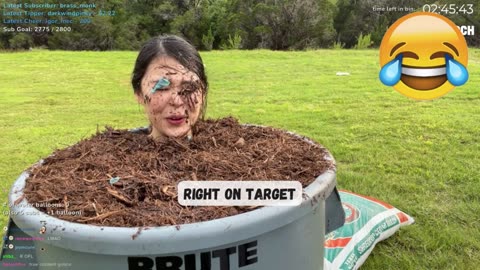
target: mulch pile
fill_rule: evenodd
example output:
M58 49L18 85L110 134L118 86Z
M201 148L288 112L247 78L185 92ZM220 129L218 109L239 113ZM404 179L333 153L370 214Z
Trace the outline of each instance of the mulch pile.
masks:
M148 137L148 131L136 132L108 129L65 149L55 151L53 155L46 158L41 166L33 166L25 188L25 196L30 204L39 203L39 210L61 219L79 223L126 227L176 225L210 220L252 211L252 207L189 207L181 206L177 200L177 183L184 180L298 180L305 187L326 170L334 166L331 161L324 160L325 149L318 145L313 145L295 136L274 128L240 125L233 117L224 119L202 121L196 124L192 141L169 138L161 142L157 142Z

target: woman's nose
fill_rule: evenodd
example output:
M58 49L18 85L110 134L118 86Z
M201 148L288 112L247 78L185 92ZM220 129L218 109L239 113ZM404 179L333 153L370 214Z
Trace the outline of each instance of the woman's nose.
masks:
M170 98L170 104L173 106L178 107L184 105L184 102L181 96L180 96L178 91L173 91Z

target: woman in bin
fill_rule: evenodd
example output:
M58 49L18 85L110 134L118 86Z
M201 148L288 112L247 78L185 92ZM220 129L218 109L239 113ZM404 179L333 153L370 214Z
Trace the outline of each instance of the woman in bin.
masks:
M208 84L202 60L198 52L190 43L179 37L170 35L154 37L144 45L137 58L132 78L132 85L138 102L143 105L151 124L150 136L159 141L165 137L187 138L192 139L192 127L205 112ZM326 234L343 225L344 221L344 212L340 202L340 198L336 186L334 190L326 200L325 207L326 214L325 219Z
M156 140L160 140L165 137L186 138L192 139L192 128L199 118L203 118L205 110L208 84L202 60L197 50L189 43L180 37L171 35L165 35L153 38L144 45L137 58L132 77L132 84L137 101L143 105L151 126L150 136Z

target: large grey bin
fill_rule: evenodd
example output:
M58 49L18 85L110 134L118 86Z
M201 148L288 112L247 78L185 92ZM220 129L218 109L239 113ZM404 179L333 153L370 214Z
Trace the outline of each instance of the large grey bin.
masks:
M145 228L105 227L68 222L45 214L32 207L25 206L26 200L22 199L27 173L23 173L14 184L9 195L10 204L21 199L19 204L11 206L11 211L21 213L11 216L13 227L19 226L20 230L10 231L11 234L19 233L34 237L43 237L43 241L31 241L34 245L33 258L29 257L25 261L32 264L27 269L67 269L92 270L97 269L134 270L152 269L173 270L294 270L318 270L323 269L324 250L323 246L326 224L330 231L343 224L344 214L335 187L335 168L322 174L304 190L307 195L301 205L293 207L265 207L239 215L203 222L182 225ZM47 229L46 234L40 234L39 230L44 224ZM6 249L4 254L14 253L19 251L13 249ZM326 217L326 199L328 204ZM328 154L329 159L334 159Z

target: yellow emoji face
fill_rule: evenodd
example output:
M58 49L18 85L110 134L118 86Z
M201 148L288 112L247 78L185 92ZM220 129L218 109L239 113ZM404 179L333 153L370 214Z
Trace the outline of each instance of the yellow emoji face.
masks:
M396 21L387 31L383 38L380 48L380 63L381 67L380 78L383 84L390 86L402 94L413 99L426 100L438 98L446 94L456 86L463 85L468 79L467 63L468 59L468 48L464 37L456 25L448 19L435 13L417 12L405 16Z

